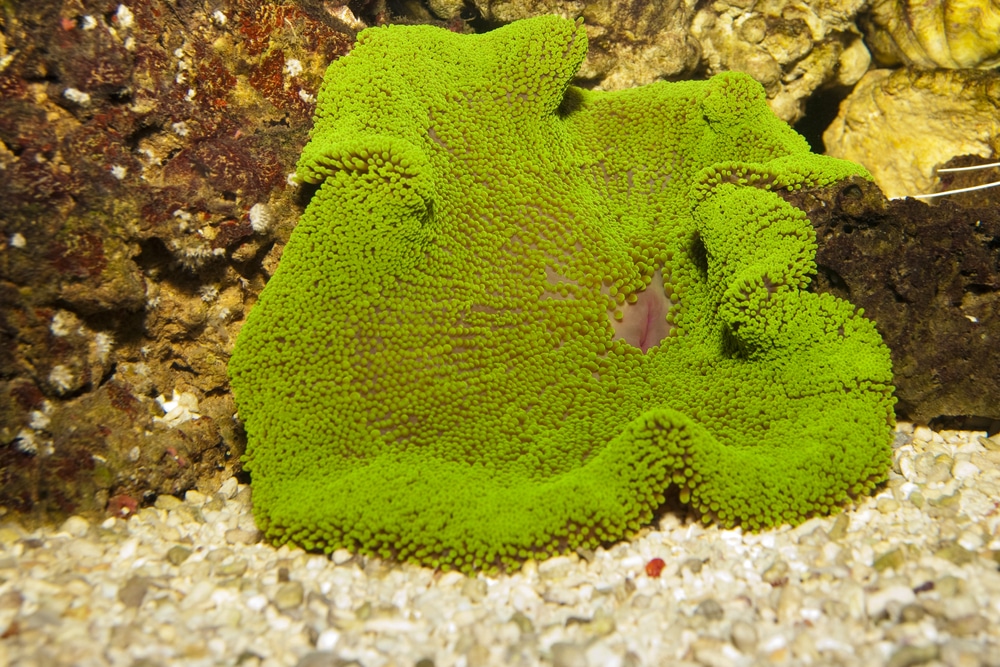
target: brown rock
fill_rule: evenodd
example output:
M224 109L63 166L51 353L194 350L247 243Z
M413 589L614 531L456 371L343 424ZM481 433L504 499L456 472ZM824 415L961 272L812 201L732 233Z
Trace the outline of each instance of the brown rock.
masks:
M817 273L812 289L848 299L874 321L892 353L898 416L922 422L941 416L971 416L1000 420L1000 346L1000 273L1000 209L995 202L991 207L965 208L944 200L933 206L912 199L888 201L873 183L854 178L828 188L786 195L787 200L806 211L818 234Z
M12 5L4 20L3 54L17 54L0 72L0 195L4 207L0 268L0 505L29 523L81 514L94 522L106 511L124 517L156 497L197 488L207 493L236 471L244 446L224 370L236 331L268 275L260 262L286 239L301 208L287 182L311 123L315 94L327 63L347 52L360 25L345 7L336 14L294 2L263 3L223 0L211 8L153 0L132 5L129 25L120 25L116 14L93 11L87 30L60 2L42 1ZM164 412L151 398L177 390L197 397L200 417L171 429L152 422ZM248 212L257 204L267 206L269 225L251 225ZM285 64L294 60L302 71L285 72Z

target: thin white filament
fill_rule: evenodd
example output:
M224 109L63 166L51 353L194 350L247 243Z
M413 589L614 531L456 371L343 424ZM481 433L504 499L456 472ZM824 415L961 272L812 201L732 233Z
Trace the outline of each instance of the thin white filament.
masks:
M922 199L938 197L948 195L974 191L993 187L1000 186L1000 181L996 181L990 183L963 188L927 194L917 195L912 196L915 198Z
M946 172L954 172L971 171L995 167L1000 167L1000 162L995 162L986 164L976 165L965 167L942 168L935 170L939 173Z

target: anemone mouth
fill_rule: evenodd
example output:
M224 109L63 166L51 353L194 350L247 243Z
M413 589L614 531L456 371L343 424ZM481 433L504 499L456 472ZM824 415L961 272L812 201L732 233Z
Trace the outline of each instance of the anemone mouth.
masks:
M613 340L622 340L627 344L639 349L644 353L659 345L661 341L669 335L673 326L666 318L673 304L665 292L661 268L654 272L651 281L645 289L635 292L636 300L631 303L627 301L620 308L621 318L617 318L617 312L607 314L615 333Z

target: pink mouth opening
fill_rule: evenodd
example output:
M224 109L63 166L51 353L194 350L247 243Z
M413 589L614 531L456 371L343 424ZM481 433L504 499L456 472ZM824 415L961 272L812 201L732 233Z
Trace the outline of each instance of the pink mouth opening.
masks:
M644 353L656 346L669 335L673 325L666 320L666 316L673 304L664 291L661 271L658 269L653 275L652 281L646 289L638 293L635 303L627 303L620 307L623 317L619 320L609 313L609 319L615 331L614 340L621 339L628 344L639 349Z

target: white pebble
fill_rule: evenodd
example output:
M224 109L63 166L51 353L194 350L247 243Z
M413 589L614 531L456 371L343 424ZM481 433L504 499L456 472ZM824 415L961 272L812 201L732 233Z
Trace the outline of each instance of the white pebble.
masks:
M891 602L897 602L902 605L908 604L915 601L916 597L913 591L909 586L899 585L895 585L868 594L866 598L866 610L869 617L874 617L884 612L887 606Z
M827 651L832 652L841 652L849 655L854 653L853 649L850 645L832 637L826 636L821 636L817 638L815 645L817 650L821 652Z
M623 656L619 653L603 642L598 642L588 647L585 653L587 667L620 667L623 663Z
M820 620L823 615L822 610L816 608L804 607L799 611L802 618L810 623L814 624Z
M61 530L77 538L82 537L86 534L90 526L89 522L85 518L74 515L65 520L65 521L62 525Z
M247 608L255 612L259 612L267 607L269 600L264 594L258 594L247 599L245 603Z
M331 554L331 558L335 565L342 565L353 558L353 554L349 551L345 549L337 549Z
M569 571L573 563L568 557L562 556L549 559L540 563L538 568L539 576L544 579L555 579L564 577Z
M760 643L759 647L761 651L769 654L784 648L787 646L787 640L782 634L775 634Z
M957 461L952 469L952 476L958 480L963 480L976 477L982 472L979 467L969 461Z
M917 477L914 460L912 456L902 456L899 460L899 464L901 473L905 479L911 482L915 480Z
M438 581L438 585L441 587L449 587L465 581L466 577L464 574L456 571L450 571L442 575Z
M329 629L320 633L316 641L316 649L319 651L332 651L336 646L339 641L341 635L337 630Z
M183 599L180 604L182 609L190 610L200 606L204 603L210 600L215 590L215 583L210 580L203 580L196 583L194 586Z
M983 547L985 541L983 537L980 533L973 531L964 531L959 537L957 541L960 546L969 551L976 551Z
M137 552L139 545L139 540L135 538L125 541L121 547L118 556L119 560L123 561L131 559Z
M219 489L219 493L223 494L224 498L230 499L234 497L238 489L238 483L235 477L230 477L223 482Z

